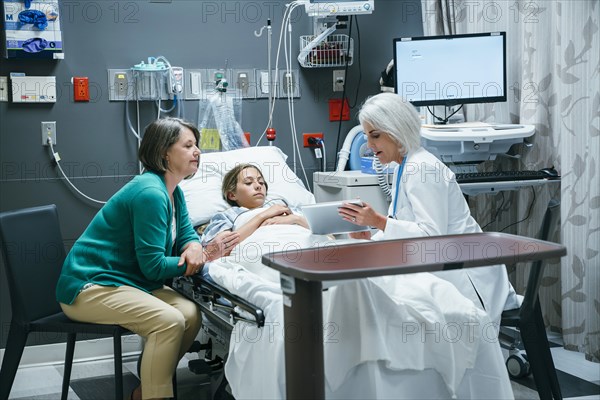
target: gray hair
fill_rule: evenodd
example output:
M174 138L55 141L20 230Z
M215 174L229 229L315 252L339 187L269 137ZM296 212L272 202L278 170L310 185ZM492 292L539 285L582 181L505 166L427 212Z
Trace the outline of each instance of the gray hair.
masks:
M421 137L420 133L421 125L421 120L414 106L397 94L389 93L381 93L367 99L361 108L358 117L361 124L367 123L377 130L387 133L402 148L403 154L414 151L421 147Z

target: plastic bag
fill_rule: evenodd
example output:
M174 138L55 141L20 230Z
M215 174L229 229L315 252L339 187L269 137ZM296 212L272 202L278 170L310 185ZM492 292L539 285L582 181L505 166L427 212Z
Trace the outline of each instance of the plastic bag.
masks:
M241 148L249 146L240 124L241 118L241 103L240 99L235 99L234 96L218 92L208 96L205 101L200 101L198 117L198 128L201 134L200 149L203 151L227 151Z

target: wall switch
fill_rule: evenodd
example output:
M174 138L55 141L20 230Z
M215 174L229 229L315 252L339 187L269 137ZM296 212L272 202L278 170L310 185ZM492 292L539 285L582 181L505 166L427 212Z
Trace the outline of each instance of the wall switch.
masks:
M90 98L89 93L89 81L88 77L73 77L72 80L74 91L74 101L79 102L89 102Z
M0 76L0 102L8 102L8 78L4 76Z
M56 140L56 122L54 121L49 121L45 122L41 122L42 144L45 146L49 146L48 141L49 137L52 141L52 145L56 145L57 141Z
M343 70L334 70L333 73L333 91L336 92L343 92L345 83L345 71Z

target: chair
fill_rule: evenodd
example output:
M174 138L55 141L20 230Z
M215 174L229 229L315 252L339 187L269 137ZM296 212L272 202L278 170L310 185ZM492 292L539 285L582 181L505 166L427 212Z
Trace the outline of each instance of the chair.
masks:
M132 333L118 325L108 325L76 322L69 319L62 311L55 297L55 288L65 256L65 251L59 225L57 210L55 205L44 206L0 213L0 236L3 257L10 293L12 316L4 357L0 371L0 400L8 399L29 332L67 333L67 341L61 399L67 399L74 352L77 334L109 335L113 337L114 349L115 384L115 399L123 399L123 391L121 335Z
M518 328L527 356L539 396L543 399L550 399L561 400L562 396L546 333L538 296L538 292L545 266L542 261L536 261L531 268L523 301L520 308L504 311L501 317L501 326L514 327ZM560 202L551 199L544 216L539 238L546 241L557 225L560 207Z

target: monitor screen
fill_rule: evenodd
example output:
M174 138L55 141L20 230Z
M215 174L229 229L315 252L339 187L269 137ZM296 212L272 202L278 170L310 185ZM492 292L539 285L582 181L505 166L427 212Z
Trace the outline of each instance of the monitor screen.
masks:
M444 105L448 106L471 103L499 102L506 101L506 55L505 32L405 38L394 39L395 91L416 106Z

